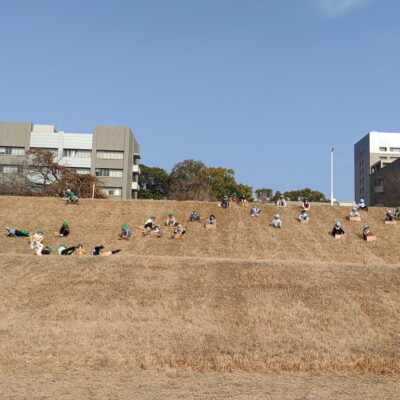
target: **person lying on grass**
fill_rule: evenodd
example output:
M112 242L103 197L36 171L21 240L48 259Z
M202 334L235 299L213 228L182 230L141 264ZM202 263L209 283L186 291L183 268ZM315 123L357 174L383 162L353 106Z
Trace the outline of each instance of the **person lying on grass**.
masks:
M103 245L101 245L95 247L92 254L95 256L99 256L97 255L104 256L109 256L113 254L116 254L122 251L122 249L118 249L110 251L106 251Z
M333 228L332 232L332 236L336 237L337 236L344 235L345 233L341 226L341 222L337 221L339 222L336 222Z
M39 229L34 235L30 235L30 245L31 249L35 249L33 248L39 243L43 242L44 238L44 233L42 229Z
M51 246L45 246L41 243L37 243L35 246L34 250L34 254L37 255L41 256L42 255L49 255L52 253L53 249Z
M119 235L119 239L122 240L129 240L131 237L131 232L128 227L127 224L122 224L121 227L121 233Z
M58 248L58 255L64 255L69 256L73 254L82 255L86 254L86 251L81 244L79 244L76 246L67 247L67 245L65 244L60 244Z
M8 233L7 234L8 237L29 237L30 234L28 230L19 230L11 228L5 227L7 228L5 228Z

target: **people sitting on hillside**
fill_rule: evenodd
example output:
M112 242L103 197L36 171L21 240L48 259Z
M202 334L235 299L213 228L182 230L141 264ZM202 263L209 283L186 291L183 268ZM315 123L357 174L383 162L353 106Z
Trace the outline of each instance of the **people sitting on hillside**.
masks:
M282 194L276 204L277 206L282 207L286 207L287 205L287 204L286 200L285 200L283 195Z
M236 193L232 193L230 200L232 203L237 203L238 199L237 200L237 195Z
M240 197L239 201L242 203L248 202L247 201L246 196L243 194L241 194Z
M121 231L119 235L119 239L122 240L130 240L131 236L131 232L128 227L127 224L122 224L121 227Z
M341 226L341 222L337 221L339 222L336 222L333 228L332 232L332 236L336 237L337 236L345 235L345 233Z
M370 230L368 225L364 226L362 234L363 235L363 239L366 240L367 240L367 238L371 236L375 236Z
M353 218L360 217L360 212L359 214L358 209L357 207L353 207L351 212L350 212L349 216Z
M262 212L258 205L259 204L254 204L254 205L250 210L250 214L253 218L254 216L258 217L260 216Z
M69 235L70 233L69 223L65 221L62 225L58 233L55 233L55 236L61 237L65 237Z
M299 221L309 221L309 217L307 213L307 210L305 209L304 208L301 212L301 213L298 218Z
M394 221L394 216L392 212L392 211L389 210L386 212L385 219L383 219L387 222L391 222Z
M283 223L280 217L280 214L275 214L273 219L271 223L274 228L282 229L281 228L283 227Z
M400 219L400 207L396 207L396 209L394 213L395 220L396 218L397 220Z
M220 204L222 208L228 208L229 206L229 200L227 195L224 195L223 200L222 198L221 204Z
M7 235L9 237L29 237L30 234L28 230L20 230L6 227Z
M30 245L31 249L35 249L38 243L42 243L44 239L44 234L43 230L39 229L34 235L30 235Z
M302 209L307 210L307 211L310 210L310 203L308 201L308 197L304 197L303 202Z
M214 214L211 214L209 217L209 219L207 219L206 224L211 225L216 225L217 223L217 222L216 218Z
M155 216L150 216L150 218L149 219L145 221L144 226L145 229L152 229L154 224L155 224Z
M67 198L67 203L65 204L72 204L79 205L79 199L77 195L73 192L70 192Z
M173 212L170 212L168 215L168 217L165 223L166 226L175 226L177 223Z
M201 222L201 218L200 215L199 215L197 210L193 210L190 216L189 217L188 221L191 222Z
M110 251L106 251L104 246L102 245L95 247L92 254L95 256L109 256L115 254L116 254L122 251L122 249L118 249Z
M357 205L358 210L360 210L367 211L368 213L368 208L365 203L365 200L364 199L360 199L360 201Z
M152 235L159 237L161 237L161 236L163 232L159 225L154 225L150 228L145 228L147 229L143 232L143 236Z
M174 231L174 235L184 235L186 233L186 229L185 231L184 227L180 224L179 223Z

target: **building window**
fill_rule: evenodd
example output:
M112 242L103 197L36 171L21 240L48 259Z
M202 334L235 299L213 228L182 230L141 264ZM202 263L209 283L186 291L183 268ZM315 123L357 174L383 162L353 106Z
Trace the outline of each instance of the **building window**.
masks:
M73 149L64 149L63 155L64 157L79 158L91 158L91 150Z
M390 152L400 152L400 148L392 147L390 147Z
M106 195L111 196L121 196L122 190L122 188L118 187L103 187L102 189L105 193Z
M0 155L25 155L25 148L23 147L11 147L3 146L1 147L0 148Z
M99 168L101 169L96 169L96 176L103 177L111 177L118 178L122 177L123 170L119 169L113 169Z
M17 165L0 165L0 172L3 173L7 173L11 174L22 173L23 171L23 166Z
M49 152L54 155L57 155L58 153L58 149L56 148L44 148L34 147L30 149L33 150L39 150L47 152Z
M379 151L383 152L387 152L387 147L379 147Z
M123 159L124 152L122 151L97 151L97 158L104 159Z
M69 169L77 173L78 174L90 174L90 168L81 168L73 167L69 167Z

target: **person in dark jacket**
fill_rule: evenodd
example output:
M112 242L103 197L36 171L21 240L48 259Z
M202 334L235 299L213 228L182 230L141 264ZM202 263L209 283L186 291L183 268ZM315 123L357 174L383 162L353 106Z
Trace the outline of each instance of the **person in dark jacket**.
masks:
M334 227L332 231L332 236L336 237L334 236L344 235L345 233L341 226L341 224L340 222L336 222Z
M10 237L29 237L30 234L28 230L19 230L6 227L5 229L6 229L8 233L7 236Z

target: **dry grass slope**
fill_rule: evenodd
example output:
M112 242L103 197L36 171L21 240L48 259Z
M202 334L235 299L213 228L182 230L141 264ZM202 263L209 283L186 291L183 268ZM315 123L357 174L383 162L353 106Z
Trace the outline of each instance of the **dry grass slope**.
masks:
M307 373L396 375L400 373L400 302L399 298L400 270L395 264L400 254L397 244L400 226L387 226L381 221L385 210L373 209L365 217L363 223L344 222L348 209L321 206L312 208L310 225L301 225L296 221L298 207L281 210L285 228L278 232L268 226L275 208L271 206L263 207L263 217L250 219L248 209L236 208L222 210L212 203L86 200L78 207L66 206L58 199L0 197L0 220L2 225L23 229L45 229L47 243L55 247L61 241L52 235L64 220L70 221L72 232L66 244L83 243L88 249L102 242L109 248L123 247L124 252L111 258L79 257L38 257L30 254L25 238L3 238L0 244L0 369L8 373L28 371L38 373L74 371L95 371L112 374L127 371L163 371ZM129 242L118 241L116 237L122 222L135 229L151 214L163 221L169 211L174 211L179 221L184 221L194 207L205 217L214 212L218 220L218 230L209 232L201 224L189 224L186 240L171 240L167 234L160 239L140 236L140 231L134 229L134 238ZM336 242L328 233L336 220L343 221L348 238ZM378 236L377 243L364 243L359 236L364 223L368 223Z

